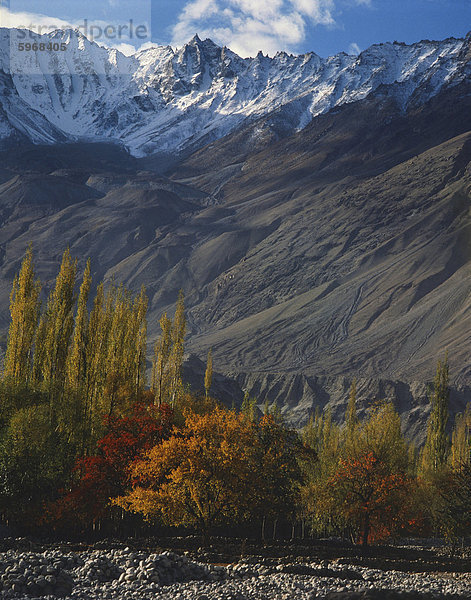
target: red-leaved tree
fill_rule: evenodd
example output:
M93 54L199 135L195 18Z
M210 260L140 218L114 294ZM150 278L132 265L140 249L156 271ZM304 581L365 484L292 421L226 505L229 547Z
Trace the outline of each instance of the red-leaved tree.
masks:
M124 494L129 480L130 466L155 445L169 437L173 424L173 411L166 403L158 407L141 401L134 404L129 416L113 416L105 418L106 435L97 443L97 455L78 459L74 469L77 480L68 492L48 508L48 520L58 523L66 521L71 518L87 523L93 523L107 515L110 508L110 499Z
M357 528L360 532L362 544L366 545L368 541L384 539L407 522L408 497L410 493L410 482L404 473L398 472L392 472L389 465L377 457L370 451L346 460L341 459L338 467L330 481L329 485L341 516L345 522Z

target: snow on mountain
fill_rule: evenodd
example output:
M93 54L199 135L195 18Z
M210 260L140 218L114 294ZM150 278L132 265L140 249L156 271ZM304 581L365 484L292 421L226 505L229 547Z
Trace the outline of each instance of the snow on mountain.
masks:
M18 52L11 41L18 35L18 31L0 28L0 140L21 136L37 143L52 143L69 139L117 140L127 145L134 155L139 156L160 152L176 152L195 149L232 131L246 121L260 117L296 99L295 129L302 129L315 116L343 104L363 99L372 91L386 88L404 110L411 103L424 103L445 86L457 83L470 75L471 38L421 42L411 45L392 43L374 45L357 56L349 56L343 53L324 59L313 53L295 56L281 52L270 58L260 54L244 60L227 48L217 46L210 39L203 41L196 36L182 48L154 47L127 57L117 51L98 46L75 30L58 31L43 36L32 34L31 41L65 43L68 49L64 52L46 51Z

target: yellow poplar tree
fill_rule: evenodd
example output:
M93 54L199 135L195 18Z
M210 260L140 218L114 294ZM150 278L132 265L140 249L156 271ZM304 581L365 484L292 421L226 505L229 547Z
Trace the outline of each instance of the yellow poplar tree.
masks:
M88 259L84 273L77 304L77 310L72 345L67 360L67 383L71 388L76 389L84 385L87 366L86 361L86 351L88 331L88 322L89 318L87 306L91 285L91 274L90 261Z
M450 458L451 467L456 471L461 469L464 465L469 465L471 457L471 405L469 402L463 414L457 415L454 429L452 435L452 440Z
M4 371L4 379L16 384L29 382L31 370L32 348L38 323L40 302L39 297L41 286L39 282L34 280L34 273L32 249L31 244L27 250L19 273L14 279L12 291L10 297L10 304L11 322L9 330Z
M183 291L180 291L177 303L176 308L171 335L172 343L172 347L169 358L170 376L170 402L173 406L179 394L182 390L181 369L183 361L184 351L184 339L186 331L186 323L184 303L184 296Z
M132 367L131 374L134 379L134 385L136 395L145 384L145 380L147 335L147 322L146 317L148 306L148 299L146 293L145 286L142 286L139 296L134 300L132 322L133 322L132 333L133 336L130 341L129 348L130 357L132 360Z
M86 347L86 360L85 397L85 405L84 410L87 429L93 431L97 405L96 407L98 391L101 387L101 383L104 378L102 370L101 357L104 353L104 348L106 345L104 338L104 307L105 299L103 282L98 285L93 307L90 315L89 322L88 337Z
M173 321L164 314L160 321L161 335L154 349L154 354L151 385L157 403L167 402L173 405L182 393L183 387L181 376L181 370L184 353L184 339L186 331L186 324L183 292L180 290Z
M74 323L73 310L75 299L74 290L77 266L76 261L71 258L69 248L63 254L62 263L54 287L49 296L45 314L41 317L36 344L34 372L35 378L38 382L43 382L50 385L51 394L54 395L56 386L63 384L70 340L73 330Z
M209 395L209 391L211 386L213 373L212 350L210 349L208 353L207 359L207 363L204 381L205 393L207 399Z
M107 362L107 371L105 395L103 399L106 405L103 408L105 413L111 416L117 407L119 391L121 393L126 382L126 374L129 368L129 353L126 352L126 343L127 331L130 324L131 302L129 293L121 285L117 291L116 298L112 313L111 326L109 332Z
M356 379L353 379L350 390L349 396L349 400L345 417L345 425L346 443L354 443L355 432L358 426L358 420L356 407L357 391Z
M156 403L160 406L165 398L165 376L167 371L167 367L171 349L171 338L172 322L165 312L160 319L161 335L154 348L154 357L153 361L151 387L154 394Z

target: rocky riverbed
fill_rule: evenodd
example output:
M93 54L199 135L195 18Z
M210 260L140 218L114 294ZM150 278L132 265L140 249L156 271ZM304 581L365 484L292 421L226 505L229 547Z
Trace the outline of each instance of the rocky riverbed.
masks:
M289 560L282 558L246 557L230 564L217 564L199 561L192 556L169 551L155 552L126 547L72 551L65 546L44 549L17 545L0 553L0 598L46 599L67 598L78 600L132 600L309 600L317 598L332 600L377 600L452 598L471 598L471 573L426 573L385 570L350 563L346 560L322 560L305 557Z

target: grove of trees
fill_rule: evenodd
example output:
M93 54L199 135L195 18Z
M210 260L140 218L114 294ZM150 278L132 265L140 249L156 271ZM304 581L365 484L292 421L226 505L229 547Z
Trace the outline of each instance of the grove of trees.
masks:
M92 282L90 261L86 265L81 281L77 281L77 263L66 249L56 280L47 295L35 277L32 248L28 249L13 284L10 301L11 320L0 388L0 512L3 522L23 531L88 534L97 526L119 534L128 518L137 526L145 521L167 527L184 527L200 532L206 543L215 527L251 526L264 539L276 536L281 529L302 535L341 535L357 543L366 544L402 534L440 533L454 540L471 532L471 408L458 416L450 437L448 425L449 374L447 357L439 362L430 395L431 408L424 448L418 449L404 438L399 415L391 402L372 403L359 419L356 381L351 386L344 423L334 423L329 411L315 414L301 433L286 426L279 408L267 405L260 412L256 399L246 396L240 408L226 408L211 397L213 358L209 351L202 395L196 396L183 384L181 373L186 327L184 296L179 294L173 318L165 313L160 320L161 335L154 347L150 383L146 381L147 324L146 317L148 302L144 287L135 297L122 286Z

